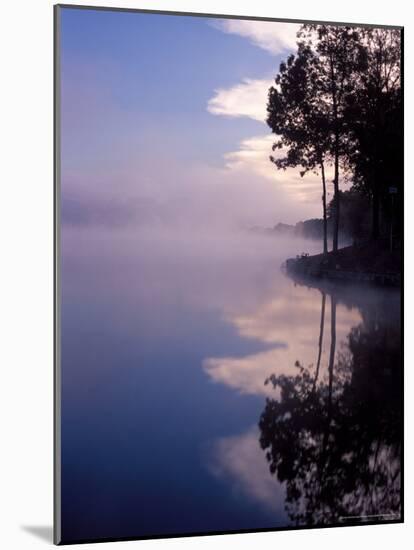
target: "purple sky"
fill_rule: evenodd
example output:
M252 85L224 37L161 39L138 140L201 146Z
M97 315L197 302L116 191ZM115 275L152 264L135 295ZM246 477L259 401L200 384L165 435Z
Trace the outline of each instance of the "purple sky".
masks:
M268 159L274 139L264 121L267 91L280 63L295 47L296 24L181 17L123 12L62 9L62 218L64 223L77 226L103 225L112 227L130 225L142 226L155 224L186 229L201 226L228 226L271 225L279 221L291 223L309 217L320 216L320 182L317 176L311 175L301 178L298 170L277 171Z

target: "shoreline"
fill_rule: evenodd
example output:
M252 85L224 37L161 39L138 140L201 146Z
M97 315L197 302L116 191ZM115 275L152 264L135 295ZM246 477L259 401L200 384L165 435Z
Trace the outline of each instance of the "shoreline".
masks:
M332 252L310 256L304 254L295 258L286 259L285 265L288 273L297 276L313 279L326 279L334 282L355 283L386 287L401 287L401 254L399 250L391 252L378 245L367 244L358 246L350 246L340 249L336 253Z

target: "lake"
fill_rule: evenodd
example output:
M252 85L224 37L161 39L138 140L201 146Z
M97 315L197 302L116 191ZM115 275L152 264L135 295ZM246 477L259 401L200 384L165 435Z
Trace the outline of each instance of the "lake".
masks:
M227 234L154 231L132 233L128 231L64 226L62 234L62 514L63 541L278 528L296 525L323 525L400 519L401 437L401 324L399 291L294 281L280 268L285 259L304 252L319 253L321 244L300 239L254 235L244 230Z

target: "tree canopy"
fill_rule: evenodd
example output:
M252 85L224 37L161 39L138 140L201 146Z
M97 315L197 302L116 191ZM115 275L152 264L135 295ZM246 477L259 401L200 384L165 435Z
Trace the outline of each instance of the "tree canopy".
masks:
M303 175L309 171L320 172L323 186L322 202L325 225L327 218L325 168L329 164L333 170L333 185L334 195L330 210L333 228L333 251L337 250L340 224L340 180L350 182L355 192L369 199L372 209L371 224L371 237L377 240L392 214L390 210L389 187L396 189L400 198L403 178L403 156L401 69L401 31L397 29L376 29L360 27L312 24L302 26L298 34L297 51L281 63L273 85L269 91L267 109L267 123L277 138L270 158L277 168L298 167ZM384 213L382 229L380 222L380 211Z

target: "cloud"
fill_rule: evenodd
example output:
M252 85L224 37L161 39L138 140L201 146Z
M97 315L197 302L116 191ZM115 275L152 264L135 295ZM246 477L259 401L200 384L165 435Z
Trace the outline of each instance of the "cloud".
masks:
M282 202L290 197L303 204L313 205L314 213L307 216L319 216L320 212L322 191L320 175L313 173L309 173L303 178L300 174L300 167L284 170L278 170L269 160L270 155L277 156L284 156L284 149L272 153L272 146L278 137L269 134L253 136L245 139L240 142L238 149L224 153L225 167L228 172L250 174L272 183ZM248 118L266 124L268 91L274 83L272 78L253 79L246 77L239 83L227 88L219 88L215 90L213 95L207 104L207 111L213 115L231 118ZM259 22L226 20L218 22L216 26L225 32L234 33L251 38L255 43L275 53L294 48L296 33L300 25L288 23ZM331 176L330 166L326 166L326 175L328 183ZM330 190L328 184L328 201L330 198ZM298 219L302 216L298 212Z
M283 190L303 203L320 204L321 190L321 180L319 174L309 173L304 177L300 177L300 168L289 168L285 170L278 170L269 160L270 155L282 157L285 153L283 149L272 153L272 145L278 138L274 135L269 133L264 135L252 136L241 141L237 150L228 152L224 154L226 168L230 171L249 172L271 181L279 186L279 191ZM212 114L232 118L245 117L265 123L266 116L267 94L272 83L272 79L253 79L245 78L241 83L226 89L217 89L212 98L208 101L207 110ZM326 166L326 175L328 183L332 172L329 166ZM328 200L330 190L328 186Z
M209 466L213 474L219 478L228 479L233 486L236 492L240 492L263 505L273 513L277 513L278 517L284 514L285 487L270 474L268 465L266 461L265 454L259 446L259 432L257 427L253 427L246 433L236 436L221 438L213 443Z
M266 110L268 91L273 82L271 79L255 79L245 78L242 82L230 88L224 89L224 88L215 90L214 96L208 101L207 110L212 114L236 118L237 117L247 117L264 123L266 119Z
M249 173L260 177L271 184L279 195L279 199L282 200L282 194L304 203L318 204L321 194L321 180L319 174L309 173L301 178L299 168L289 168L285 170L278 170L274 164L270 162L269 158L272 153L272 145L276 139L276 135L268 134L245 139L240 142L239 147L236 151L229 152L224 155L225 166L228 171L235 173ZM327 177L328 179L331 171L327 168ZM277 153L283 155L283 150Z
M255 21L237 20L227 19L213 22L215 27L226 33L238 35L249 39L255 45L263 49L273 55L278 55L288 51L296 50L296 34L300 27L300 25L293 23L288 23L264 21Z
M276 348L271 350L243 357L230 357L212 358L206 359L203 363L203 367L205 371L214 382L222 384L235 390L244 395L263 395L271 397L275 397L279 394L269 385L265 385L265 381L270 375L275 373L280 362L280 350ZM296 374L293 363L284 367L283 373L292 375Z
M277 171L274 165L270 162L269 158L274 140L274 136L269 135L256 136L242 140L239 145L239 149L235 151L226 153L224 156L226 166L228 170L243 170L248 169L253 170L257 173L266 178L270 178L274 181Z

